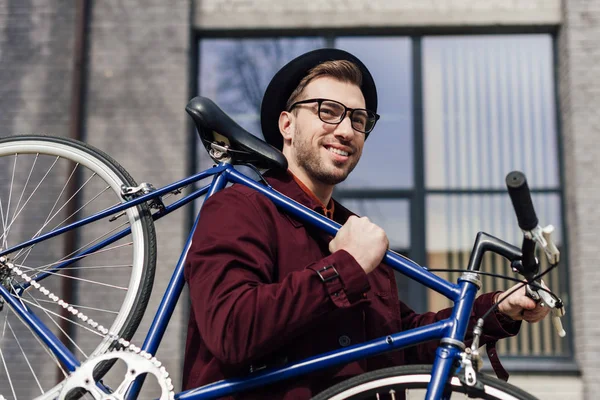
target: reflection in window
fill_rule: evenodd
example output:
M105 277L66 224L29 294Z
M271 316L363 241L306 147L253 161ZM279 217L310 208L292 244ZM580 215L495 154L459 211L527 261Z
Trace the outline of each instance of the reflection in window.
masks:
M320 38L298 38L271 39L205 39L200 42L200 61L199 94L213 100L241 126L260 137L260 107L264 92L268 84L274 75L284 64L301 54L324 45L324 40Z
M343 188L408 188L413 186L413 107L411 42L409 38L397 37L342 37L335 40L336 46L357 56L367 67L373 76L377 87L378 99L378 113L381 117L365 144L361 160L356 168L346 181L339 186Z
M406 252L410 245L409 228L410 223L409 206L408 200L402 199L343 199L341 204L358 215L367 217L374 223L384 229L388 237L390 244L390 248L402 252Z
M260 108L264 92L268 84L277 71L287 62L305 52L324 46L324 40L320 38L298 38L233 39L204 39L199 42L199 94L212 100L242 127L262 139L262 134L260 124ZM198 141L198 170L209 168L213 162Z
M423 57L426 163L426 187L439 189L450 188L470 189L479 188L504 188L504 176L512 170L521 170L526 174L531 188L558 188L557 136L552 53L552 38L548 35L499 35L493 36L432 37L423 39Z

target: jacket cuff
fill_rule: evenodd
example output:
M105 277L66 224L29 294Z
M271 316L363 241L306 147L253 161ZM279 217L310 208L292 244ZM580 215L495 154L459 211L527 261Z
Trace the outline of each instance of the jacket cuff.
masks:
M496 310L489 315L484 324L484 335L495 338L497 340L503 338L514 336L520 331L521 321L515 321L501 313L497 308ZM495 304L493 303L495 295L502 292L501 291L497 291L484 294L478 297L475 303L474 308L475 315L479 317L481 316Z
M321 280L330 298L335 305L340 308L349 307L357 301L363 298L363 294L370 290L370 285L366 274L362 268L350 254L344 250L339 250L318 262L307 267L315 272L316 278Z

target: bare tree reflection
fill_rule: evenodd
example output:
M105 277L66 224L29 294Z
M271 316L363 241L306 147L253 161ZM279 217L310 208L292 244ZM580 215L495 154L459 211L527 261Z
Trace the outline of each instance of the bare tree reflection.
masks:
M303 39L296 38L292 39L241 39L234 41L220 54L219 64L219 77L217 89L222 107L230 112L238 114L252 114L258 119L259 112L264 92L271 78L285 63L304 52L320 46L324 41L320 38L313 38Z

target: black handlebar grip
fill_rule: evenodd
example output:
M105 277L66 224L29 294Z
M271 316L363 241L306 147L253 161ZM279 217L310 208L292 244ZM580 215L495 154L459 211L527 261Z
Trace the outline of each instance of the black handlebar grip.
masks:
M512 171L506 177L506 183L509 195L511 199L518 221L519 227L525 231L530 231L538 226L538 220L533 205L529 188L524 174L519 171Z

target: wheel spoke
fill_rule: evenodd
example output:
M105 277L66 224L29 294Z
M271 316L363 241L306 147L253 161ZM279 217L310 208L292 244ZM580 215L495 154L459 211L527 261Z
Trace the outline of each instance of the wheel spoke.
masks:
M7 364L6 362L1 347L0 349L0 358L4 367L5 371L12 394L15 400L17 400L17 396L16 395L14 386L11 379Z
M85 309L95 311L103 312L105 313L118 314L118 312L114 311L97 308L70 303L70 305L77 309ZM55 302L50 300L38 299L37 300L38 302L54 304L59 307L61 307Z
M106 283L96 281L79 277L68 275L63 274L46 270L42 272L52 275L58 276L78 281L82 282L89 283L121 290L125 291L129 290L125 287L123 287ZM19 266L19 268L28 269L31 271L35 271L35 269L24 266Z
M2 237L3 249L8 247L7 241L8 243L7 232L7 224L9 219L10 207L12 196L14 181L15 174L18 156L16 153L15 155L11 177L11 181L9 189L9 195L5 219L3 219L3 232Z
M80 327L89 331L97 335L97 336L104 337L101 333L89 327L77 322L70 319L57 313L47 309L33 301L25 299L23 301L35 307L40 309L46 313L52 314L56 317L60 318ZM53 322L55 324L62 330L58 325L58 323L48 315ZM86 354L78 348L85 357L87 358ZM72 340L67 334L66 336L72 341Z
M73 177L79 165L79 163L77 163L74 167L62 188L58 196L57 197L55 202L48 214L43 226L40 230L40 231L57 215L60 210L51 217L51 216L59 201L66 189L69 183Z
M41 399L57 397L61 389L59 381L68 376L68 370L50 348L20 316L22 309L39 317L41 323L81 360L92 354L102 354L110 349L114 341L93 327L96 319L111 333L128 339L138 326L147 303L154 273L155 239L152 218L144 203L127 209L122 214L126 217L115 221L117 214L72 229L73 244L63 243L66 235L25 247L8 255L7 262L19 268L31 278L35 276L44 286L69 302L66 314L63 303L52 301L43 295L20 274L12 277L15 289L5 282L6 287L11 291L13 308L8 303L0 313L1 380L0 391L5 397L33 398L43 392ZM0 248L7 248L61 229L72 222L104 211L122 202L121 187L138 186L120 165L91 147L63 137L26 136L0 138L0 153L4 174L0 204ZM94 373L100 376L107 373L109 365L101 362ZM61 288L72 287L73 301L61 294ZM5 369L10 370L11 388L5 381ZM76 316L88 315L88 324ZM7 313L3 330L3 312ZM81 398L91 398L89 392ZM128 238L121 237L130 230Z
M28 293L28 295L31 299L32 303L28 302L29 303L36 306L42 310L46 315L56 326L63 334L84 357L87 358L87 355L81 349L77 344L63 329L52 317L50 317L49 313L59 316L69 322L71 322L77 325L75 322L65 317L58 314L52 312L43 307L32 295Z
M74 199L77 194L81 190L85 187L90 180L95 176L95 174L89 178L75 194L65 202L59 210L57 210L55 214L51 217L49 221L45 222L41 228L36 233L32 238L33 239L39 236L44 228L50 223L50 221L64 209L72 199ZM104 190L94 197L94 198L67 217L61 222L49 231L50 232L54 231L75 215L86 206L98 197L108 189L104 189ZM15 256L15 258L19 257L24 250L25 249L21 249ZM29 248L32 248L36 245L33 245Z
M16 210L12 219L9 218L7 229L5 231L3 235L5 236L4 239L7 239L12 224L16 219L22 199L25 193L32 174L38 159L39 155L39 153L37 153L35 158L26 181L16 206L15 209Z
M16 215L14 216L12 221L10 223L8 229L10 229L10 228L18 216L22 212L29 202L33 196L37 191L48 175L51 172L58 160L58 156L53 164L52 164L48 170L41 179L27 199L23 205L18 211Z
M61 208L61 209L57 211L57 213L61 211L71 200L75 198L80 191L84 189L84 187L96 176L95 172L91 177L86 180L82 185L67 201ZM55 230L67 221L78 212L97 197L107 190L105 189L101 192L95 197L87 203L85 204L76 211L70 215L52 229L51 228L50 232Z
M50 351L46 345L42 343L41 339L34 333L29 325L25 324L24 324L29 331L32 335L37 341L40 346L49 356L54 362L56 365L62 372L65 377L69 374L65 371L62 365L54 354ZM13 310L14 315L19 319L16 313L15 314ZM24 299L25 303L26 302L28 301Z
M43 272L50 272L46 270L65 262L69 262L84 259L84 258L103 253L116 249L125 247L133 245L132 241L127 243L107 248L100 249L100 250L83 255L76 256L71 258L62 259L49 264L44 265L36 268L30 267L23 265L16 265L20 267L26 268L30 271Z
M30 362L25 351L24 351L22 346L10 323L8 323L8 327L12 334L30 370L37 384L37 385L43 395L44 391Z
M33 237L34 238L38 237L41 233L44 227L48 225L51 220L61 211L59 209L53 216L52 214L64 192L68 184L71 180L74 175L77 168L79 164L77 163L71 172L67 180L56 199L54 204L49 212L43 225ZM28 248L22 249L13 257L18 258L23 251L28 251L28 255L35 246L35 244Z
M126 222L114 228L102 235L82 246L65 257L66 258L67 258L79 253L85 249L90 247L114 232L119 229L129 224Z

